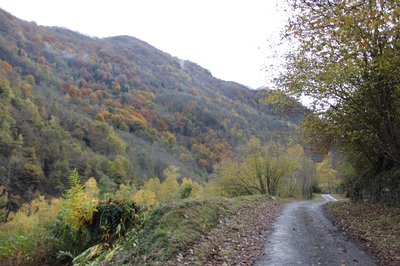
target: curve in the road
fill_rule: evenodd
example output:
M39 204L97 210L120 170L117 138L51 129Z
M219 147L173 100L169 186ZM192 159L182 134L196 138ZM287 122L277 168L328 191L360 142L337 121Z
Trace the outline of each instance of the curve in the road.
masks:
M261 257L256 265L261 266L267 265L278 266L285 265L289 266L298 265L324 265L341 266L360 265L365 266L376 265L372 258L368 255L348 237L344 235L327 219L323 213L322 206L325 203L309 201L305 202L297 202L289 203L284 209L281 215L277 220L274 231L266 244L265 255ZM337 200L329 195L322 195L325 200L331 201Z

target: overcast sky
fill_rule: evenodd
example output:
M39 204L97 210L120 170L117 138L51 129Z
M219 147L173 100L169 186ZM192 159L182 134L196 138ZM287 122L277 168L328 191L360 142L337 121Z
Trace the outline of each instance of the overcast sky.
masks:
M159 49L174 56L192 61L211 71L214 76L222 79L235 81L254 88L266 85L268 80L268 73L263 69L263 65L270 64L271 49L268 44L270 39L277 39L283 24L286 20L285 13L278 10L275 4L283 0L142 0L115 0L111 1L95 0L70 0L66 1L46 0L1 0L0 7L23 20L34 21L39 25L60 26L91 36L104 37L120 35L130 35L145 41Z

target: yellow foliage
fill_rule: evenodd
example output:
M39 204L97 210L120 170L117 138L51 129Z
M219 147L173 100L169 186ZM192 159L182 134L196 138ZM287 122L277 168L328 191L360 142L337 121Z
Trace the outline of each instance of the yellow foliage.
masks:
M164 170L163 175L164 173L165 180L161 183L158 178L152 178L145 182L143 188L145 190L153 192L159 202L163 202L173 198L177 196L179 191L180 186L177 181L180 175L179 170L176 166L170 166Z
M176 143L176 139L174 135L168 131L165 133L165 138L167 139L168 143L172 145Z
M305 156L303 147L301 145L297 144L296 145L290 146L287 151L288 155L290 156L303 157Z
M165 179L161 187L159 200L162 202L171 199L177 195L179 191L179 185L177 181L178 177L180 176L179 169L175 166L170 166L166 169L165 169L163 173L165 177Z
M35 78L31 75L27 75L25 78L28 83L32 85L35 85Z
M340 182L340 181L337 175L337 171L332 167L332 161L331 156L332 155L328 154L321 163L316 164L316 170L317 180L319 184L319 186L323 192L333 193L334 190L339 186Z
M197 198L202 197L204 193L204 189L203 186L189 178L184 177L182 180L181 184L181 188L187 185L190 185L192 188L190 195L190 197Z
M56 199L49 200L45 200L44 196L39 196L39 198L32 200L31 204L25 203L17 212L9 214L8 221L4 227L12 227L22 229L26 231L30 231L37 227L39 223L47 222L55 220L61 209L61 204L60 200Z
M152 191L147 190L145 189L141 189L132 197L132 201L141 206L149 207L153 207L153 206L158 204L159 202L157 199L156 194Z
M84 186L84 193L87 197L88 198L92 200L98 200L98 198L100 191L97 185L97 183L93 176L92 178L91 176L85 183Z
M96 210L98 204L98 200L96 194L96 190L98 196L98 191L97 184L94 178L90 178L86 184L82 187L79 183L79 177L78 173L75 168L70 177L70 181L72 186L67 192L67 197L64 202L64 206L63 217L64 223L72 225L78 228L82 228L86 224L92 222L93 214Z
M146 190L154 192L158 200L160 201L160 195L161 197L160 191L161 193L161 187L162 187L159 179L157 178L150 178L146 183L145 181L143 188Z
M20 265L33 265L32 262L36 252L40 252L48 239L48 229L47 225L51 224L58 216L62 208L61 202L57 199L49 200L45 200L43 196L38 197L40 198L34 200L29 204L24 204L22 208L18 211L10 214L6 223L0 225L0 244L0 264L10 258L18 256L24 259Z
M208 186L208 193L214 196L231 196L244 195L249 194L247 190L245 185L251 181L250 176L248 172L248 168L246 164L242 163L243 168L239 163L227 159L222 161L217 165L216 170L216 176L211 181ZM245 172L245 174L242 173Z
M208 196L212 196L214 197L216 196L229 197L230 195L225 189L223 185L218 182L221 180L217 179L214 179L207 183L205 194Z
M116 198L123 201L130 200L136 191L136 187L133 185L129 185L121 184L116 192Z
M101 113L97 113L96 116L96 120L103 122L105 122L105 118L103 114Z

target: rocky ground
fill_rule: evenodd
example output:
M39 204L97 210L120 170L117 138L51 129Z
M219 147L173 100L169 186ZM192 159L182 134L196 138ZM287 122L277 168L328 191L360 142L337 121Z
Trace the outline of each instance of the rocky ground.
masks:
M267 237L273 231L273 224L281 212L284 202L272 201L274 202L266 202L255 208L249 208L243 209L238 212L234 216L220 220L218 226L212 230L193 246L181 253L168 263L168 265L208 265L212 266L219 265L253 265L262 253L263 253Z

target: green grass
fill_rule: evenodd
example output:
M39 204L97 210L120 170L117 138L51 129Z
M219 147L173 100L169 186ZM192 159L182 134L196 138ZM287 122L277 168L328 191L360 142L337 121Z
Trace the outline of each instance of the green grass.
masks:
M175 201L159 205L150 212L145 222L143 229L139 235L138 245L134 248L128 251L120 253L116 258L115 262L116 264L155 265L161 265L197 241L207 232L216 226L223 217L229 217L235 214L242 208L251 208L266 201L271 200L264 196L247 196L249 197L225 198L191 199Z
M325 199L320 195L322 194L315 194L314 192L312 200L318 202L325 202Z

